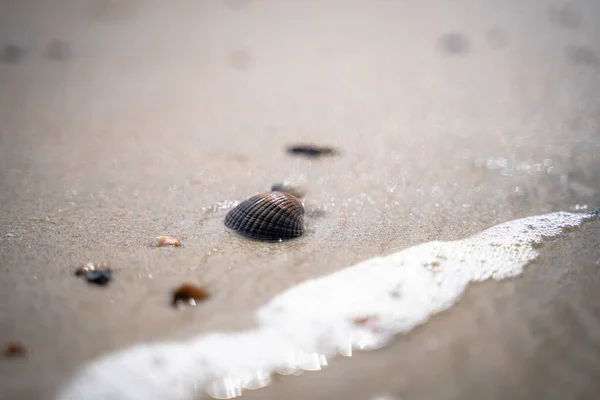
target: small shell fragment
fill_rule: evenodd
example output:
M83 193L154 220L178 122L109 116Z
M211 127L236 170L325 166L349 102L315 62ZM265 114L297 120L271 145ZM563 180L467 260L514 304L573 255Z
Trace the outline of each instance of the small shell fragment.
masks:
M4 346L3 353L4 356L9 358L16 357L21 357L25 356L28 352L27 348L23 345L21 343L15 342L9 342Z
M271 190L276 191L288 193L300 199L304 197L307 193L307 190L305 188L291 184L288 182L284 181L282 182L278 182L272 185Z
M287 147L287 152L290 154L299 155L303 155L309 157L318 157L328 155L334 155L338 153L338 151L332 147L326 146L322 146L307 144L299 144Z
M157 236L154 242L155 247L163 247L168 246L179 247L181 244L179 240L177 238L169 236Z
M97 263L89 262L80 266L76 269L75 274L77 276L81 276L86 274L89 272L99 270L99 271L104 270L109 267L108 266L107 264L103 264Z
M206 290L196 285L189 283L184 283L175 290L173 291L172 300L172 305L176 307L181 304L186 304L194 306L199 302L208 298L209 294Z

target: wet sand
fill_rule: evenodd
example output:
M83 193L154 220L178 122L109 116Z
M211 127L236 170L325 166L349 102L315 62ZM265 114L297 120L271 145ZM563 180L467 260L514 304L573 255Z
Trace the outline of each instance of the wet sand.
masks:
M205 332L238 330L254 325L252 312L277 293L301 281L426 241L459 239L503 221L553 211L597 208L600 188L599 71L600 4L582 0L567 6L545 2L451 2L225 1L221 2L61 1L0 2L0 86L0 272L0 341L20 340L32 350L26 360L1 360L0 397L13 399L48 398L86 361L141 341L188 338ZM247 394L247 398L371 398L384 394L404 399L437 398L591 398L599 388L593 378L600 373L598 222L544 248L540 259L515 281L484 283L469 289L459 305L381 350L335 361L325 371L284 379L269 388ZM307 187L307 234L298 240L281 244L251 243L226 231L221 223L228 206L285 179ZM204 284L214 296L199 307L175 312L169 305L169 291L184 280ZM92 287L72 275L75 265L89 260L110 262L116 278L107 288ZM306 141L339 147L340 156L311 160L286 155L286 145ZM175 249L155 249L148 245L159 234L177 235L185 246Z

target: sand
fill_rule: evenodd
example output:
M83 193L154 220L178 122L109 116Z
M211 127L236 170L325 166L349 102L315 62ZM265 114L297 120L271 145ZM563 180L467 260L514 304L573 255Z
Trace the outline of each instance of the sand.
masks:
M571 211L597 207L600 189L599 72L600 3L590 0L569 3L468 1L205 1L20 1L0 2L0 218L0 342L19 340L31 349L27 359L0 361L0 397L13 399L48 398L86 361L142 341L189 338L205 332L238 330L253 326L253 311L277 293L309 278L324 275L371 257L388 254L425 241L460 239L502 221L559 210ZM247 398L334 398L365 399L385 395L406 399L437 398L591 398L599 388L593 377L600 373L598 223L543 248L542 257L515 281L481 284L469 290L460 304L385 349L335 361L327 370L284 379L268 388L247 394ZM249 242L227 232L221 223L228 206L285 179L306 187L307 233L299 240L278 245ZM169 291L184 280L204 284L214 296L200 307L176 311L169 307ZM76 265L90 260L110 262L116 277L107 288L92 287L72 275ZM312 160L286 155L285 146L304 141L339 147L339 156ZM148 245L161 233L180 237L184 247L159 250Z

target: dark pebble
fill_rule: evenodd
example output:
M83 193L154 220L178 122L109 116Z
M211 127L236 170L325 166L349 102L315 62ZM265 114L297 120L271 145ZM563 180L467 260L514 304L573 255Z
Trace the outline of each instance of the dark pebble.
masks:
M105 285L112 280L112 271L109 267L108 269L90 271L85 274L85 277L88 282L98 285Z
M173 291L172 304L175 308L176 307L181 304L185 304L189 305L194 306L199 302L209 297L209 293L204 289L200 287L190 283L185 283Z

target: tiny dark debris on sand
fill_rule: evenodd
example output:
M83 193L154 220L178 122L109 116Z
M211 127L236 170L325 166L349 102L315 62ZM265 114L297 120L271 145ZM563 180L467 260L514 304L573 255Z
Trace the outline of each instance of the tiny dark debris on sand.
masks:
M188 305L195 306L197 303L206 299L209 297L209 293L204 289L196 285L189 283L184 283L173 291L172 301L172 305L176 307L180 305Z
M8 358L19 357L23 357L27 355L28 351L26 347L20 343L16 342L8 342L4 347L3 351L3 355Z
M76 269L75 274L77 276L83 276L90 283L98 285L105 285L112 280L112 271L107 264L100 264L89 262L81 266Z
M168 246L179 247L181 244L179 240L177 238L169 236L157 236L154 242L154 246L157 247L163 247Z
M329 156L338 154L338 151L332 147L324 146L320 146L308 144L299 144L297 145L289 146L286 151L290 154L299 155L303 155L309 157L313 157Z

